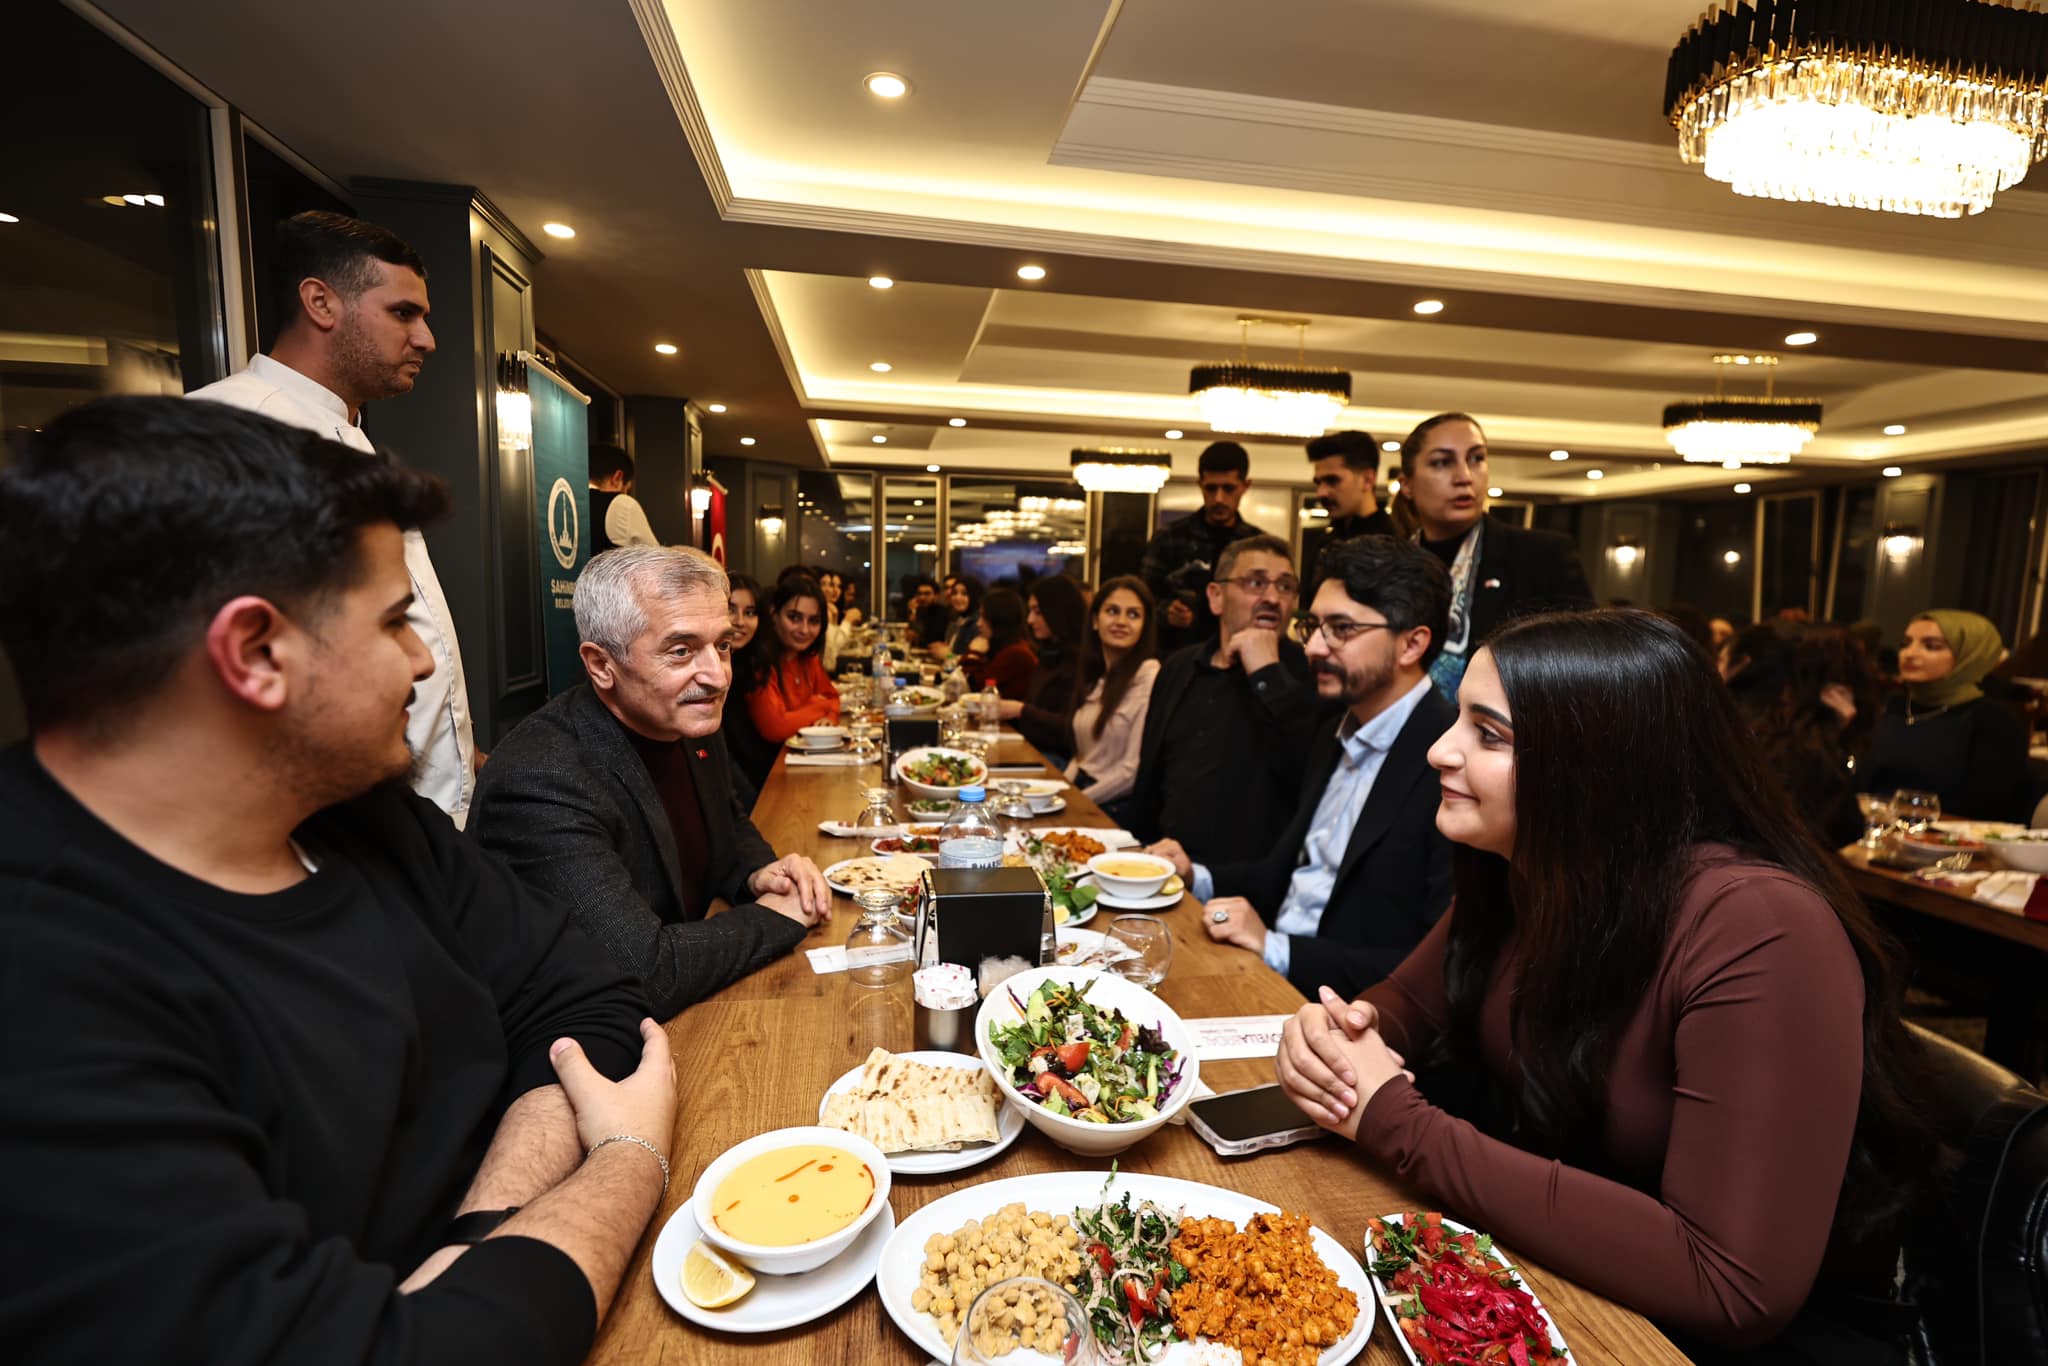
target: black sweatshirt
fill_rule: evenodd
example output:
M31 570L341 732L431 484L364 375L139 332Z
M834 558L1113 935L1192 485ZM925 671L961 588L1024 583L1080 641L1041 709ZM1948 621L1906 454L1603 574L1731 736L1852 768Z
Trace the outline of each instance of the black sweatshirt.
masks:
M553 1080L548 1044L574 1035L605 1074L622 1078L637 1064L643 1001L609 956L459 835L438 808L401 790L386 790L322 811L296 833L319 872L275 895L234 895L163 865L95 819L19 745L0 753L0 1080L0 1337L12 1359L39 1363L124 1361L232 1363L580 1362L595 1335L595 1305L586 1279L568 1255L540 1241L506 1236L475 1246L421 1293L400 1296L395 1285L435 1248L511 1100Z

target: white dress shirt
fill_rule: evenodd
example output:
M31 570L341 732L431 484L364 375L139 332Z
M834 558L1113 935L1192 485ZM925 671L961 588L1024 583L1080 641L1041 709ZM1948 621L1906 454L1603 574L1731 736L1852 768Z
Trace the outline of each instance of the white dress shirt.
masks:
M1291 936L1315 936L1351 838L1386 756L1432 682L1426 678L1363 726L1348 714L1340 725L1340 754L1317 806L1287 892L1270 931L1266 935L1262 958L1284 976L1291 965ZM1205 902L1214 896L1213 877L1205 866L1195 864L1190 882L1196 898Z
M434 657L434 673L417 684L406 736L414 757L413 787L448 813L459 829L465 822L475 788L474 741L461 658L451 614L419 529L404 532L404 553L413 588L413 602L406 619ZM356 450L371 454L375 448L358 423L349 422L346 401L315 381L267 355L258 354L247 369L186 395L255 411L280 422L321 433Z
M616 548L639 546L655 547L661 545L642 507L634 496L622 493L611 500L605 516L605 533Z
M1100 715L1104 680L1099 678L1074 714L1072 725L1077 753L1066 768L1066 775L1071 781L1083 768L1094 782L1084 793L1098 803L1117 800L1131 793L1139 763L1142 734L1153 686L1161 666L1156 658L1141 663L1099 737L1093 734L1096 719Z

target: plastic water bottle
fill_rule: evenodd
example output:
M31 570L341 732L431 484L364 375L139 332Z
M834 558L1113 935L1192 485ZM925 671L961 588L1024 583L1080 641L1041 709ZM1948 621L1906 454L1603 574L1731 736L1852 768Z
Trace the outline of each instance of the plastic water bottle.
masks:
M960 702L966 694L968 686L961 666L956 662L945 676L941 684L942 696L942 705L952 706Z
M999 737L1001 729L1001 695L994 686L989 686L980 695L977 706L979 728L984 739L993 744Z
M895 667L886 640L878 637L872 663L872 690L871 705L878 710L886 708L893 695L895 684Z
M985 787L972 785L961 788L954 806L943 822L938 836L940 868L1000 867L1004 837L997 821L987 807Z

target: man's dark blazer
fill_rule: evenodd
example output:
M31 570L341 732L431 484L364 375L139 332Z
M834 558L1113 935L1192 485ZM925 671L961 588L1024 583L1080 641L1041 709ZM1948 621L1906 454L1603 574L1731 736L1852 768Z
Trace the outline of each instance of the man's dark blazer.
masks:
M777 857L737 801L721 737L682 741L709 836L711 855L703 884L707 898L724 898L733 908L708 919L685 921L677 846L653 779L622 726L585 682L565 691L517 725L494 749L481 771L466 831L510 865L523 881L551 896L643 982L656 1017L667 1018L788 951L807 934L804 926L750 900L749 877Z
M1324 984L1348 1001L1386 976L1406 958L1448 907L1453 892L1451 847L1435 826L1440 794L1438 776L1426 760L1427 750L1454 722L1458 710L1433 688L1426 690L1389 749L1352 831L1314 937L1291 937L1288 979L1311 1001ZM1276 920L1326 786L1340 759L1337 723L1319 730L1293 821L1266 859L1210 867L1215 894L1244 896L1271 928Z
M1282 636L1279 661L1247 677L1254 705L1248 709L1247 724L1259 727L1266 762L1262 773L1243 775L1242 785L1214 795L1218 820L1239 828L1257 825L1270 812L1290 811L1299 792L1303 771L1318 722L1328 713L1321 703L1302 646ZM1208 640L1183 648L1164 659L1153 687L1141 736L1140 765L1125 810L1125 823L1132 832L1148 842L1167 836L1181 840L1198 862L1203 860L1188 832L1159 828L1169 764L1166 752L1174 738L1174 716L1201 662L1211 657L1219 646L1214 634ZM1250 830L1252 847L1261 847L1280 827L1276 819L1269 830Z
M1518 527L1488 516L1472 598L1470 644L1475 651L1490 632L1507 619L1549 610L1590 608L1595 604L1578 556L1577 544L1565 534Z

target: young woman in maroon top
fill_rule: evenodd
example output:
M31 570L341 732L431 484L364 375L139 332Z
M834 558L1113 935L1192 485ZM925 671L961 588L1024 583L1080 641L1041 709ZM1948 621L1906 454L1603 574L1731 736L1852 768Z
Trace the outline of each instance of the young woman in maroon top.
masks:
M1026 610L1024 598L1015 589L997 588L985 593L981 606L981 635L988 642L986 656L967 655L962 665L968 682L977 689L994 687L1005 700L1027 701L1032 677L1037 665L1037 656L1026 638Z
M748 652L754 661L751 678L745 680L745 702L749 716L761 738L777 746L785 743L804 726L838 722L841 699L821 663L824 621L821 593L815 580L804 574L785 574L775 586L766 623L754 648Z
M1915 1061L1887 954L1864 909L1762 762L1708 656L1676 626L1645 612L1585 612L1536 617L1506 626L1475 654L1460 689L1460 718L1429 752L1443 784L1438 828L1459 845L1455 907L1389 979L1348 1005L1327 990L1290 1021L1276 1067L1283 1086L1317 1122L1348 1137L1452 1215L1494 1234L1506 1245L1702 1343L1746 1347L1778 1337L1820 1286L1861 1291L1887 1283L1898 1245L1895 1224L1932 1152L1901 1099ZM1410 1062L1431 1082L1450 1068L1479 1076L1504 1113L1480 1125L1450 1114L1416 1086Z

